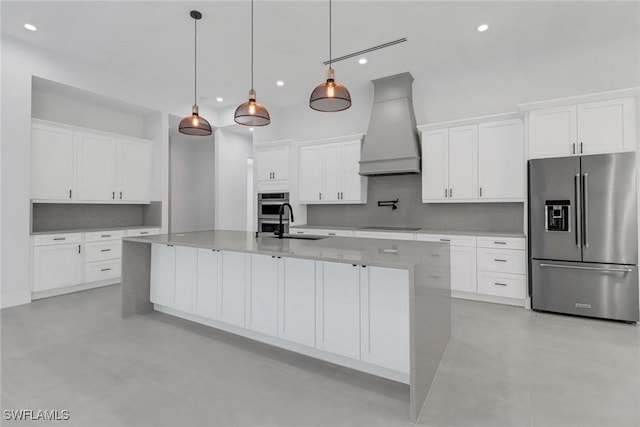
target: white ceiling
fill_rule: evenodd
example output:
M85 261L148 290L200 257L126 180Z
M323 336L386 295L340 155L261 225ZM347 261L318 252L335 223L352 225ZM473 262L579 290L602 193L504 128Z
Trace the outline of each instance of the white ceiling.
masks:
M194 8L204 14L198 24L199 104L215 107L231 107L245 101L250 85L250 2L245 0L229 1L133 1L68 1L2 1L2 34L34 47L48 50L63 58L95 65L129 77L133 90L155 90L164 93L166 105L189 106L193 97L193 22L188 12ZM407 71L418 77L485 62L554 50L569 50L580 45L634 37L640 41L640 2L506 1L439 2L425 1L335 1L333 5L333 52L336 57L406 36L408 42L366 55L369 64L359 65L356 58L334 64L336 79L354 90L362 89L372 79ZM255 5L255 86L259 101L269 107L305 103L312 89L325 78L324 60L328 59L328 1L258 1ZM31 32L22 28L25 21L35 24L39 31ZM482 34L475 30L480 23L489 23L490 29ZM284 88L274 85L279 78L285 82ZM224 98L223 104L214 101L219 95Z

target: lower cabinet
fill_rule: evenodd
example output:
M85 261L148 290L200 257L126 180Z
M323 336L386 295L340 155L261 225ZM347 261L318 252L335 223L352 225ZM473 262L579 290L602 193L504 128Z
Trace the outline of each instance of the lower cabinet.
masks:
M274 336L277 334L278 311L278 279L280 267L280 259L274 256L253 254L251 257L251 276L248 282L248 288L246 298L246 327L259 332Z
M193 301L197 278L197 249L189 247L175 247L175 276L174 299L174 308L188 312L193 312Z
M152 244L151 253L150 290L150 301L156 304L172 307L174 303L175 273L175 246L159 244Z
M279 282L278 297L278 336L284 339L301 344L314 347L316 342L316 308L315 304L316 298L316 261L292 258L282 258L282 278Z
M221 251L209 249L197 249L197 277L195 294L194 299L194 312L201 316L213 319L217 319L219 315L219 287L221 271L219 260Z
M219 320L236 326L245 327L245 285L247 277L247 262L249 254L223 251L219 253L219 263L221 270L221 279L218 285L219 295Z
M34 247L34 266L33 291L40 291L76 285L82 283L82 264L81 243L62 243Z

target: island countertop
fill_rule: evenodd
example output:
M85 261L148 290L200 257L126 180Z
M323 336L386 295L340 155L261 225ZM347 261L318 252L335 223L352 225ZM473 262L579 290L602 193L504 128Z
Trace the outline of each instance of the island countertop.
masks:
M125 237L125 241L154 244L162 244L241 252L308 259L396 268L409 268L415 266L426 258L432 256L449 243L364 238L333 237L324 237L318 240L285 239L263 236L257 237L251 232L217 230L147 236Z

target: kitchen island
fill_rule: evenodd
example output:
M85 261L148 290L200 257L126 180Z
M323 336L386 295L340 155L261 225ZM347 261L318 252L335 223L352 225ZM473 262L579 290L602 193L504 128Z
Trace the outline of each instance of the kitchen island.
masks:
M323 360L409 384L410 396L410 420L417 421L450 336L450 302L449 245L445 243L338 237L276 239L270 236L258 237L253 233L230 231L199 232L124 238L122 257L122 317L155 310L210 326Z

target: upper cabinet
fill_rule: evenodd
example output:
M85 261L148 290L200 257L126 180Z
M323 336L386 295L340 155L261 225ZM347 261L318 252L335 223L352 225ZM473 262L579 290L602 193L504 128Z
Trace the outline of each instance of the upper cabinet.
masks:
M299 174L299 202L309 204L329 204L366 203L367 178L359 175L359 165L362 143L362 135L357 135L348 137L301 143L298 156Z
M290 141L279 141L281 142L268 143L254 148L254 158L256 171L257 191L290 191L290 184L289 180L290 172Z
M634 151L636 143L636 99L632 97L599 100L591 102L575 103L576 98L567 99L566 105L548 107L550 101L520 106L524 110L528 110L529 130L529 158L537 158ZM562 104L563 100L558 100L553 102Z
M37 120L33 120L32 126L31 165L31 198L43 202L73 201L78 202L124 203L129 202L148 203L151 199L152 141L78 128L70 126Z
M524 173L524 148L523 127L520 118L507 120L490 121L462 126L446 127L431 125L419 127L422 131L422 198L424 203L496 201L524 201L525 196Z

